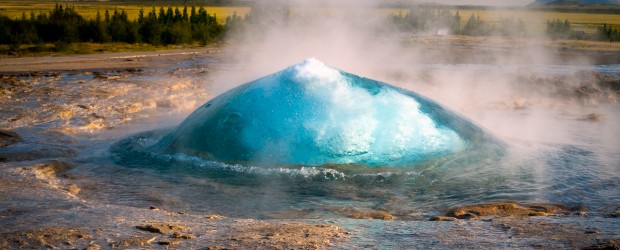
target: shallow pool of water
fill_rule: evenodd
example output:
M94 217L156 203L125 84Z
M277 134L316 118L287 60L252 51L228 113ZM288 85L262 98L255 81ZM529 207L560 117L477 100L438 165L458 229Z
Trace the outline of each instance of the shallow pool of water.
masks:
M437 214L449 207L457 205L509 200L528 202L544 202L583 207L595 213L613 210L620 201L620 138L615 131L620 126L620 117L617 103L576 110L577 114L566 113L566 109L533 107L527 110L491 110L473 113L472 119L480 124L506 144L506 153L493 157L486 156L474 161L441 162L441 164L415 165L408 168L361 168L352 170L342 166L258 166L251 163L235 164L208 160L182 154L165 154L159 155L139 150L130 160L118 158L121 153L114 144L126 138L132 138L120 150L125 151L152 145L173 128L152 129L157 125L145 125L150 128L137 134L120 133L111 138L104 138L99 143L88 145L79 154L80 167L72 170L72 174L82 177L76 181L85 183L79 185L93 188L83 190L80 197L97 202L142 207L154 206L199 213L214 213L235 217L276 218L304 218L343 217L352 209L385 211L405 220L426 219L428 215ZM591 112L602 119L593 121L582 118L579 112ZM470 65L463 65L464 69L469 69Z
M81 75L61 77L62 84L46 78L45 85L34 88L62 88L53 98L39 93L40 100L22 93L24 106L11 104L1 112L16 121L3 121L2 126L14 126L24 142L1 149L0 157L36 162L47 159L58 159L70 162L76 166L63 174L64 180L81 188L77 197L96 207L105 206L145 208L152 207L195 214L216 214L238 218L269 218L329 220L352 231L352 240L345 247L378 247L372 242L389 241L384 247L403 247L418 243L426 247L448 247L460 245L445 243L455 231L464 241L470 235L482 235L468 244L493 247L531 247L542 238L492 240L496 235L506 235L488 223L472 221L449 224L432 224L426 220L454 206L507 200L523 202L555 203L583 208L591 218L542 219L544 223L566 226L585 224L598 227L601 236L617 237L618 224L603 218L620 205L620 137L617 132L620 125L620 106L616 103L602 102L586 105L573 102L562 103L556 95L549 106L534 102L526 107L504 108L473 102L468 109L454 108L505 143L505 153L492 157L482 157L474 161L458 161L397 167L349 169L345 166L330 165L316 166L257 166L250 163L236 164L208 160L182 154L151 155L140 148L151 145L181 122L189 112L208 99L203 82L202 67L198 64L191 73L172 69L152 69L117 80L103 80ZM380 211L394 216L397 221L351 220L351 214L365 211ZM423 71L457 69L468 73L463 77L471 76L471 65L427 65ZM146 155L136 154L131 160L119 159L118 142L131 142L121 154L130 149ZM571 74L575 69L558 65L554 74ZM604 74L620 74L614 67L596 66ZM103 129L93 129L87 126L101 120ZM18 110L26 106L33 111ZM110 88L115 83L123 88ZM439 236L443 243L434 241Z

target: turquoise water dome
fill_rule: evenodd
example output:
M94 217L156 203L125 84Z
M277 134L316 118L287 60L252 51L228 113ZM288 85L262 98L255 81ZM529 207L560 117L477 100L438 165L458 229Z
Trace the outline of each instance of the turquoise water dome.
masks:
M431 160L435 158L461 154L493 139L472 123L432 101L413 92L370 79L364 78L329 67L315 59L308 59L301 63L237 87L214 98L196 110L174 130L153 146L151 150L173 154L179 153L211 160L259 165L271 164L278 165L298 165L317 166L327 164L359 164L372 167L379 166L402 167Z

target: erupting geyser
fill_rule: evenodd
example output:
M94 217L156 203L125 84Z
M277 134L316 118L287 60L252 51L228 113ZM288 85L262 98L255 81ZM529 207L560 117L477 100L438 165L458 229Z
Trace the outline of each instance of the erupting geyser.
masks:
M208 159L227 162L249 162L256 165L273 164L280 165L285 164L317 166L330 163L337 164L360 164L370 166L405 166L447 156L459 155L492 139L472 123L430 100L412 92L383 83L354 75L329 67L314 58L271 75L247 83L216 97L199 108L172 132L160 140L150 150L165 153L193 155Z

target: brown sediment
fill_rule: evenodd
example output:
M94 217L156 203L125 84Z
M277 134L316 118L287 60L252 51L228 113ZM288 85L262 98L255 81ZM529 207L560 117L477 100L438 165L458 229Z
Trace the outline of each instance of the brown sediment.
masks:
M166 234L173 233L177 233L189 230L188 228L184 226L166 223L158 223L154 224L147 224L136 226L137 229L154 233Z
M78 195L81 190L76 184L68 184L66 188L62 189L68 192L70 194L75 195L73 196Z
M234 227L234 232L228 240L214 245L219 246L225 245L228 248L244 248L248 247L260 249L321 249L346 238L347 232L338 226L319 224L318 225L298 223L270 223L260 222Z
M75 150L65 145L52 145L50 144L45 147L41 147L25 148L21 151L4 151L0 150L0 162L7 162L30 161L34 161L49 158L70 158L76 154Z
M158 241L157 244L159 245L170 246L177 245L181 242L180 241L172 240L161 240L163 241Z
M111 244L112 249L113 248L124 248L122 249L134 247L139 247L151 244L158 237L135 236L137 237L132 237L120 240Z
M603 241L593 245L585 247L584 250L619 250L620 248L620 238L616 239L603 240Z
M0 148L22 141L21 137L16 133L11 131L5 130L0 129Z
M209 54L215 51L212 47L205 49L175 50L166 51L134 52L97 54L66 56L54 57L50 56L42 57L32 57L4 58L0 63L0 72L36 72L54 70L94 70L106 69L119 70L128 69L127 72L139 72L141 68L148 67L173 65L176 61L189 59L197 55L204 55Z
M59 189L63 190L72 195L78 195L81 190L76 184L71 183L67 184L60 180L73 176L66 173L66 172L74 168L74 164L69 162L58 160L51 160L40 163L34 165L20 168L23 170L30 171L34 173L35 177L45 182L51 186Z
M194 236L189 234L185 234L177 232L174 232L171 237L171 238L178 239L190 239L194 238Z
M583 121L595 122L599 122L603 121L604 117L603 115L597 113L593 113L586 115L579 118L577 119Z
M93 244L88 245L85 249L86 250L99 250L101 247L98 245L93 243Z
M617 239L601 239L597 228L585 227L581 225L557 223L549 220L539 220L533 219L527 220L514 217L502 217L491 220L491 224L496 227L506 232L510 238L521 238L532 239L536 238L550 243L542 245L533 244L533 247L540 248L547 248L554 246L552 248L593 249L615 249L613 248L595 248L602 246L613 246L613 243L620 243ZM588 246L594 242L599 242L599 244ZM555 246L551 242L555 242Z
M397 217L390 214L386 211L353 211L348 214L348 217L356 219L372 219L389 220L393 220L397 219Z
M58 188L51 188L47 181L36 177L31 168L25 169L19 166L0 168L0 205L0 220L9 223L0 228L0 249L16 249L25 248L32 249L55 248L63 249L152 248L169 246L184 249L203 249L207 246L219 246L226 249L268 248L273 249L320 249L345 240L348 233L338 226L276 220L230 219L220 216L209 216L184 213L166 220L167 211L151 209L147 207L143 209L90 205L81 200L70 198L60 192ZM48 176L54 176L66 169L60 164L49 167L42 164L38 167ZM85 223L92 228L82 229L78 226ZM14 202L25 198L29 203ZM206 217L215 217L220 219L210 219Z
M457 220L457 218L448 216L434 216L429 219L431 221L453 221Z
M38 229L26 230L8 233L4 233L0 234L0 249L21 249L60 248L64 249L69 248L78 248L87 244L93 236L82 229L50 228L44 228L42 229Z
M72 134L76 134L111 128L127 123L137 118L148 118L151 112L177 112L181 110L193 109L209 95L204 90L197 93L196 89L203 87L204 82L197 74L178 76L162 76L161 79L150 82L143 80L132 81L125 79L133 76L142 75L142 70L134 67L117 69L106 63L107 56L99 55L102 59L100 69L87 69L83 72L78 69L51 73L47 72L26 73L20 72L2 72L2 66L4 62L0 62L0 112L0 116L6 116L6 120L0 120L0 127L7 129L35 126L39 124L50 124L50 129L57 129ZM187 60L195 54L171 54L167 57L159 58L161 65L177 65L179 60ZM69 64L80 64L80 56L63 58ZM41 61L41 65L48 65L41 69L52 70L57 66ZM26 60L16 64L17 68L24 68ZM167 69L152 69L164 75ZM76 78L59 79L65 76L79 76ZM206 65L200 65L195 68L200 69ZM153 66L160 65L156 62Z
M220 219L225 218L224 216L215 214L212 214L204 216L206 219Z
M609 217L620 217L620 208L617 209L609 213Z
M357 219L368 219L391 220L395 220L399 218L389 213L389 211L380 209L376 210L372 210L368 209L360 210L352 208L336 208L330 210L333 212L340 213L350 218Z
M508 202L496 202L494 203L479 204L456 207L449 210L446 214L446 216L461 219L471 219L483 216L489 216L493 215L500 216L542 216L565 215L571 214L578 211L575 209L556 204L534 203Z
M608 103L617 103L620 99L620 79L614 75L606 75L601 73L590 71L580 71L571 75L555 76L541 76L533 74L524 74L518 77L516 84L523 84L529 87L523 89L530 92L522 94L530 100L534 100L532 96L527 96L532 93L531 89L544 94L543 98L550 97L568 104L576 104L589 106ZM537 103L529 101L528 103Z
M46 162L29 167L33 169L39 178L46 179L60 177L62 173L63 173L73 168L74 166L73 164L68 162L56 160L51 160Z

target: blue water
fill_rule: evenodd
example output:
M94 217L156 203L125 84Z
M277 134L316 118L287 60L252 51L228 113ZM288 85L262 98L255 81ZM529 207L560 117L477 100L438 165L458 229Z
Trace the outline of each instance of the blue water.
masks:
M295 119L308 118L290 111L297 105L267 100L263 103L242 102L233 97L264 97L250 90L265 86L286 75L289 69L238 88L205 104L179 126L144 132L118 141L111 148L111 157L105 168L93 169L96 176L113 176L95 196L134 206L159 206L164 208L204 213L217 213L229 216L265 218L307 218L346 217L344 210L352 208L387 211L403 220L425 220L451 206L503 200L556 203L584 207L593 214L603 214L615 208L620 200L620 153L616 150L620 145L620 139L615 132L620 122L615 103L594 109L605 118L602 122L588 122L562 116L554 109L533 110L529 115L502 111L489 111L484 114L496 120L489 133L479 129L467 120L450 112L443 116L463 122L457 125L438 118L437 114L422 108L408 110L433 122L435 130L458 136L467 145L466 149L442 151L440 155L424 154L425 160L420 161L420 154L390 167L393 157L380 161L359 160L359 155L314 153L329 160L313 162L305 155L307 148L294 148L296 143L316 143L310 138L292 137L283 148L305 152L301 155L268 152L268 157L246 157L249 151L238 144L255 142L265 148L268 137L282 138L284 132L301 127L299 121L287 123L288 113L262 116L258 112L266 107L282 107ZM395 89L391 101L402 94L420 106L441 107L412 93ZM364 103L354 102L350 110L361 112L353 117L363 117L363 111L376 107L373 99ZM323 118L337 133L347 126L361 123L346 124L346 117L337 114L337 122ZM249 131L226 130L231 123L249 126ZM221 148L211 148L205 138L217 140ZM364 97L373 88L352 89ZM317 99L347 102L352 98L321 98ZM257 114L259 125L243 118ZM272 93L288 93L280 86L275 86ZM376 92L393 90L380 84ZM302 103L318 100L295 97ZM268 130L269 137L253 134ZM200 122L204 122L211 129L201 129ZM268 120L274 117L280 120L273 124ZM334 109L349 111L335 104ZM244 107L233 111L229 106ZM282 125L280 130L269 125ZM223 112L202 112L206 109ZM276 108L266 108L270 111L277 112ZM345 158L341 163L333 159Z
M229 162L239 162L249 165L289 165L318 166L328 164L358 164L368 166L409 166L416 163L435 161L441 158L445 161L468 157L470 151L492 150L501 151L501 143L464 118L430 100L412 92L334 69L315 59L308 59L302 63L235 88L213 99L199 108L171 133L149 148L149 152L165 154L179 153L211 160Z
M230 98L231 104L244 107L233 111L223 105L219 106L225 124L239 124L249 132L224 134L228 130L204 131L187 122L209 121L217 112L203 117L200 112L188 117L187 113L153 104L126 123L114 122L104 129L87 132L78 116L69 121L49 119L61 115L50 103L61 105L70 104L75 112L96 113L109 121L121 120L127 114L114 112L125 104L147 100L166 103L206 102L203 67L193 60L175 68L149 69L141 73L124 75L122 81L109 82L93 78L91 73L54 77L34 78L47 87L60 85L62 90L50 95L53 101L39 107L38 99L49 95L17 95L22 101L2 111L12 118L22 111L35 114L21 119L20 123L2 122L16 127L25 142L0 149L0 158L21 160L18 167L48 160L68 161L75 167L59 176L61 182L76 184L81 190L77 196L85 205L119 211L119 219L125 220L123 211L135 210L133 221L143 219L141 211L153 206L165 211L163 220L176 220L176 211L197 215L214 213L230 217L255 218L314 219L302 222L334 223L354 233L342 248L531 248L549 240L545 235L517 237L494 224L497 220L461 220L454 222L430 222L428 217L441 214L452 206L497 201L547 202L579 207L588 212L586 217L572 216L531 218L524 223L540 222L563 228L595 228L600 238L617 238L619 223L608 215L620 205L620 106L615 102L575 102L541 91L532 93L531 104L514 110L477 97L480 92L496 94L485 86L496 84L481 75L515 73L513 68L494 65L414 65L408 68L415 74L415 69L449 75L461 82L443 82L446 91L459 84L472 91L467 94L469 110L450 104L458 113L412 92L338 71L344 78L355 81L342 83L342 91L328 91L323 95L312 95L300 85L292 88L308 95L287 97L291 103L268 99L255 105ZM323 155L324 161L310 162L308 157L266 151L255 154L269 157L244 157L246 153L227 146L216 151L202 150L201 133L211 133L216 140L221 135L241 143L265 146L267 138L286 138L286 131L300 132L294 128L307 128L309 136L285 141L293 144L327 145L331 153ZM399 134L414 137L420 134L403 132L388 125L401 122L429 128L432 133L420 136L427 139L439 134L451 138L432 150L398 162L392 143ZM523 65L524 77L569 76L581 70L620 75L617 65L585 66L557 65ZM276 80L297 72L294 67L236 90L237 96L264 98L257 91ZM387 146L388 157L378 160L364 156L382 154L374 149L355 151L368 141L362 132L367 132ZM319 124L329 124L333 134L346 139L343 148L337 144L320 144L316 132ZM398 218L394 221L348 219L350 211L383 211ZM499 101L512 102L511 95L525 93L528 88L518 83L498 95ZM97 214L85 221L79 221L74 214L84 209L66 210L68 220L99 228ZM188 141L197 140L196 147L170 147L172 135L187 136ZM323 115L295 114L294 110L308 111L307 103L328 102L319 108ZM446 101L451 93L418 91ZM50 220L62 221L57 209L45 209ZM5 202L5 204L32 204L31 196ZM290 114L261 114L261 110L277 111L281 107ZM600 115L600 121L588 121L582 117L592 113ZM346 128L355 128L355 137L341 137ZM293 94L284 87L276 85L271 88L281 94ZM305 124L286 120L291 118L322 121ZM115 226L119 230L135 234L134 226ZM425 82L412 82L411 89L424 90ZM108 95L87 93L101 88L110 91ZM188 85L178 91L168 91L173 84ZM194 77L200 85L190 85L185 77ZM259 117L260 124L252 124L246 117ZM214 111L215 99L203 105ZM405 144L411 150L419 149L420 144ZM267 129L270 136L253 134ZM554 82L559 89L572 87ZM230 65L217 63L217 67L226 68ZM280 129L273 130L272 126L281 125Z

